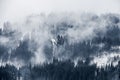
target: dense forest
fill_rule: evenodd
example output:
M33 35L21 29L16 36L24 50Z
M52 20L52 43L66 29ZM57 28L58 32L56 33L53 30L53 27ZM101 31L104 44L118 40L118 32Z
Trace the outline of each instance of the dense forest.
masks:
M9 22L5 22L3 25L3 28L0 28L0 80L120 80L120 25L120 15L110 14L103 15L99 16L95 15L86 15L73 18L69 16L62 16L58 15L60 19L53 14L54 15L49 15L45 17L37 15L27 17L25 21L26 22L13 24ZM22 26L22 28L19 27Z
M4 67L0 67L0 80L120 80L120 60L118 64L118 66L114 66L111 64L105 67L101 67L101 68L96 66L96 64L92 65L89 65L89 61L86 60L85 62L81 61L79 61L77 65L73 65L75 64L69 60L65 61L58 61L57 59L53 59L53 62L51 63L45 63L44 65L40 65L34 66L33 67L30 65L22 67L19 69L18 69L13 66L7 65Z

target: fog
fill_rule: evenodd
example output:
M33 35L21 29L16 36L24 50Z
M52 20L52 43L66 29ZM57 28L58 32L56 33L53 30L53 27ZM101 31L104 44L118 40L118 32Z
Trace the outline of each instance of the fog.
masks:
M89 12L98 14L107 13L120 13L120 1L118 0L43 0L45 1L41 0L0 0L0 24L1 24L5 21L9 21L7 20L14 21L19 20L21 18L27 16L31 14L36 14L44 13L46 14L53 13L56 12L54 13L66 12L64 13L68 12L72 12L76 13L81 12Z
M3 62L18 65L17 62L19 62L21 66L22 65L26 65L26 63L32 63L33 65L38 64L40 64L49 61L53 58L53 53L57 53L54 56L59 59L65 60L68 59L74 59L72 60L82 57L87 57L93 55L97 53L108 46L106 51L107 51L112 48L110 47L109 49L109 45L114 45L107 42L103 43L95 43L93 41L93 46L91 46L91 41L95 39L96 37L102 39L100 38L106 37L111 40L115 40L114 39L119 38L119 31L118 31L120 27L120 17L119 13L120 9L119 0L100 0L102 1L94 0L90 1L86 0L59 0L61 1L55 0L43 0L45 1L39 0L1 0L0 3L0 27L3 27L0 33L0 46L2 54L1 53L0 60ZM63 45L61 46L51 45L53 44L57 44L57 36L59 35L63 35L61 36L65 38L64 42L65 41ZM112 34L110 34L112 31L116 33ZM114 41L117 43L112 42L115 44L120 42ZM101 48L100 44L104 44ZM113 36L115 36L115 38L113 39ZM116 31L114 31L114 27L115 29ZM116 45L119 46L119 44ZM54 43L51 42L53 41Z

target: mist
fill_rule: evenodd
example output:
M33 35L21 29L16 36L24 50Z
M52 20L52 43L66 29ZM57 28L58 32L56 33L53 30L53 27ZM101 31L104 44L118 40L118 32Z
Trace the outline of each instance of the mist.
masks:
M85 12L86 14L86 12L99 14L110 13L120 13L119 10L120 12L120 1L118 0L99 0L101 1L95 0L90 1L86 0L62 0L58 1L54 0L43 0L45 1L39 0L1 0L0 3L0 25L2 26L4 22L4 21L8 21L15 22L17 20L19 21L20 19L25 17L26 16L33 14L38 14L43 13L47 14L52 13L59 13L63 12L67 13L71 12L76 13Z
M120 24L120 15L118 14L106 14L100 15L88 13L84 14L68 14L60 13L62 14L52 13L54 14L44 15L46 14L31 15L24 18L23 20L14 22L14 23L9 22L5 22L3 26L3 28L1 28L0 37L0 52L2 53L0 57L1 63L1 65L10 64L14 65L18 67L30 64L35 65L40 65L47 62L48 63L52 62L53 57L63 61L71 59L69 60L75 61L79 59L83 59L83 60L89 57L93 58L98 55L104 55L104 52L109 53L110 50L113 49L112 53L118 54L116 48L114 51L113 47L115 47L119 46L119 41L115 41L120 38L119 34ZM107 40L113 41L110 43Z

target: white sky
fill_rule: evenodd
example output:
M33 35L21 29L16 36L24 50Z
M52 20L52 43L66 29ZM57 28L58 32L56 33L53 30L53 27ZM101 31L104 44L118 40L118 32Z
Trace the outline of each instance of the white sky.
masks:
M8 20L17 19L17 18L25 16L29 14L36 13L38 14L42 12L46 13L55 12L93 12L98 14L105 13L120 13L120 0L0 0L0 22L4 20Z

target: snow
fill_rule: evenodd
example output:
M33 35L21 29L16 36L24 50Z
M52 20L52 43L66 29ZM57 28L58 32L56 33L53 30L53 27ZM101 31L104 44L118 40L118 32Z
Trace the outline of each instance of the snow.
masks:
M103 55L99 56L94 56L94 58L92 62L91 63L91 64L95 64L93 63L97 64L97 67L105 67L106 65L110 65L112 62L113 66L119 65L118 64L119 59L120 61L120 54L116 52L108 53L109 52L104 52ZM115 56L117 58L118 59L114 60Z

